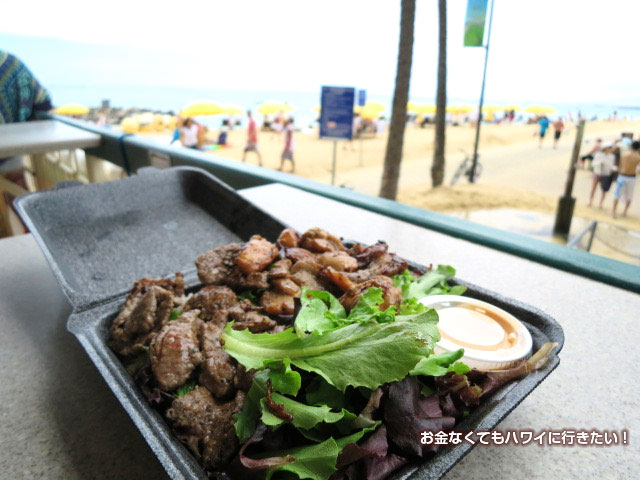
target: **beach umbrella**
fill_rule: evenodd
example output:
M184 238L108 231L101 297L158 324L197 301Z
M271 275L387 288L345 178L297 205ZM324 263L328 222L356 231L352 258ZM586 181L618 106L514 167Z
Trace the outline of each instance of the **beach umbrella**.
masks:
M259 105L257 108L258 113L265 115L270 115L280 113L285 113L291 111L296 108L291 105L278 101L272 100L268 100Z
M218 102L207 100L202 100L193 102L188 105L180 112L180 116L185 117L201 116L212 115L216 115L224 113L224 106Z
M430 115L436 113L436 106L432 104L423 104L419 103L409 102L407 108L411 112L417 114L426 114Z
M241 114L247 110L238 105L227 105L223 107L225 108L223 113L230 115L237 115Z
M505 110L505 107L499 105L491 104L487 104L482 107L482 111L486 113L490 113L501 112Z
M458 114L471 113L473 109L474 108L469 105L465 104L452 104L446 107L446 112L449 113Z
M75 103L69 103L71 104L66 104L56 108L54 111L55 113L63 115L83 115L89 113L90 109L84 105Z
M126 117L121 121L120 126L124 133L135 133L139 131L140 125L137 119L130 117Z
M525 111L528 113L539 114L537 115L544 114L552 114L557 112L557 111L554 107L547 105L528 105Z

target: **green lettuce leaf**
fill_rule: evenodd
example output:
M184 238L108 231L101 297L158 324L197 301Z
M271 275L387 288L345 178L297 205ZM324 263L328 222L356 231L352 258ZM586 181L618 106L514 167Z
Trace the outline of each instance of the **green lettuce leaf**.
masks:
M451 286L446 282L455 276L456 271L453 267L445 265L438 265L437 269L431 270L421 277L416 279L408 270L393 277L394 284L402 289L403 295L403 299L407 300L413 298L420 299L426 296L433 295L442 294L461 295L466 291L466 287L459 285Z
M365 428L348 436L336 439L330 438L318 444L295 448L277 452L270 453L270 456L282 456L291 455L296 459L295 462L276 468L267 471L266 480L270 480L275 473L279 471L285 471L293 473L300 479L323 480L328 480L337 469L336 465L338 456L341 451L347 444L356 443L367 433L374 431L380 423L372 427Z
M253 334L247 330L233 330L233 322L228 323L222 336L225 351L248 369L261 369L265 361L289 359L291 364L302 370L316 373L343 392L349 385L374 389L383 384L404 378L422 358L431 354L435 343L440 337L436 325L438 318L434 309L416 315L399 317L393 323L367 324L354 323L320 335L310 335L300 339L291 328L275 334Z
M296 317L294 325L298 336L303 337L308 333L321 333L335 329L340 325L339 320L346 319L347 315L343 307L335 296L325 291L313 290L303 287L300 298L301 300L301 309Z
M267 371L268 376L272 381L274 391L293 396L296 396L301 386L301 378L300 373L290 368L290 362L288 358L280 360L265 361L264 366L267 367Z
M375 321L379 323L394 322L396 310L395 306L391 306L384 311L380 311L380 305L384 304L383 291L380 287L371 287L361 295L358 301L349 314L345 323L352 323L356 322L365 323Z
M464 374L471 370L467 365L461 362L457 362L464 354L464 349L461 348L453 352L444 352L440 354L433 354L421 360L410 373L412 375L442 376L450 372L454 372L457 374Z

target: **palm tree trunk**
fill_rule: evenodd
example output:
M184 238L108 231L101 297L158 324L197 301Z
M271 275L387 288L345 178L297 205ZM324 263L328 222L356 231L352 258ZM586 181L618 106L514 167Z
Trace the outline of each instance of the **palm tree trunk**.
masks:
M400 34L396 78L391 119L386 149L380 195L382 197L395 200L397 193L398 181L403 148L404 132L406 123L407 107L411 70L414 33L415 0L402 0L401 5Z
M436 105L435 126L434 155L431 170L432 186L436 187L443 184L445 164L445 125L446 103L446 77L447 69L446 58L447 54L446 50L447 34L446 0L438 0L439 20L439 46L438 65L437 82Z

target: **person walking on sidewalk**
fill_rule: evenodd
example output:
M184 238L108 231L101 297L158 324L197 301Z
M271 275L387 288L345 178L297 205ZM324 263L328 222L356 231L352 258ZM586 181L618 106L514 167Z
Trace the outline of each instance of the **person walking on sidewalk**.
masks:
M619 172L614 193L612 216L616 219L616 211L619 199L622 198L625 204L622 216L626 216L632 200L635 185L637 169L640 164L640 141L634 141L631 145L631 149L622 155L620 159Z
M295 172L294 151L294 141L293 137L294 131L293 118L289 118L285 123L284 128L284 146L283 151L281 155L281 162L279 170L283 171L285 160L289 160L292 166L291 173Z
M252 113L249 109L247 112L248 121L247 132L247 141L242 158L242 162L245 162L246 158L246 154L249 152L254 152L258 156L259 166L262 166L262 158L260 153L258 149L258 136L257 127L255 121L252 116Z

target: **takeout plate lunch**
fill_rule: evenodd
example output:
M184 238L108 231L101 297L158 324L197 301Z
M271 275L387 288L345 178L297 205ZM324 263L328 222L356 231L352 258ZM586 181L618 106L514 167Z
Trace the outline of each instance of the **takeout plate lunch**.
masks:
M200 254L212 248L234 241L245 241L256 232L273 242L286 226L204 170L188 167L176 167L163 170L148 168L138 170L138 175L106 183L86 185L66 185L53 190L26 194L16 200L17 209L41 248L53 272L74 308L66 327L75 335L172 479L207 479L204 470L171 431L164 419L149 405L120 361L107 345L108 329L134 282L143 277L161 278L182 270L187 288L195 288L200 284L192 261ZM467 286L465 296L487 302L517 318L530 333L534 352L545 342L556 342L559 346L544 367L506 385L491 395L456 426L456 430L489 430L498 424L558 366L564 335L561 327L554 319L539 310L456 278L453 282ZM472 449L467 442L454 446L448 446L422 462L409 464L393 475L392 479L436 479L441 477ZM387 239L392 251L394 239ZM415 268L424 268L409 262Z

